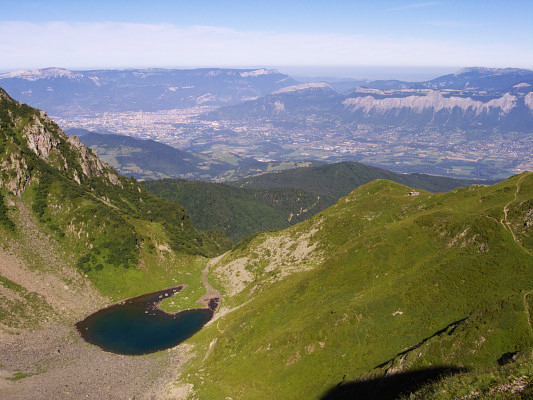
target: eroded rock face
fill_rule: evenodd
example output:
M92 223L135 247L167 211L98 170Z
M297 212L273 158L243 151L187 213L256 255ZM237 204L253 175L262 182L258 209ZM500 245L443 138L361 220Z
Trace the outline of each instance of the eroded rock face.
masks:
M113 173L109 172L108 174L108 178L111 183L118 186L122 187L122 185L117 175Z
M24 159L13 154L10 154L9 159L1 163L0 164L0 171L6 171L8 178L4 178L0 175L0 187L5 187L10 192L18 196L20 196L30 182L31 177Z
M416 113L421 113L428 109L438 112L442 110L451 110L457 108L463 111L472 110L476 116L496 110L503 115L507 114L516 106L517 98L509 93L505 93L502 97L485 102L474 100L469 97L464 98L455 96L445 97L440 92L429 90L431 91L422 91L423 95L417 92L410 96L405 97L379 98L375 98L372 96L349 98L343 101L343 105L353 111L361 109L366 113L375 112L380 114L397 109L409 109Z
M526 105L532 110L533 110L533 92L531 92L527 94L524 99Z
M68 138L69 143L78 150L78 160L81 166L84 175L88 177L102 177L107 176L107 179L114 185L123 186L117 174L98 158L95 152L82 143L77 136L71 134ZM79 181L79 177L75 176L74 179Z
M78 150L78 160L80 163L83 172L87 177L102 176L105 169L104 163L95 155L93 151L89 149L86 145L81 142L78 137L74 135L70 135L68 138L69 143Z
M60 140L51 133L42 122L40 117L34 116L32 121L25 126L22 132L23 137L26 139L28 147L41 158L46 159L48 158L53 149L58 149L60 145Z

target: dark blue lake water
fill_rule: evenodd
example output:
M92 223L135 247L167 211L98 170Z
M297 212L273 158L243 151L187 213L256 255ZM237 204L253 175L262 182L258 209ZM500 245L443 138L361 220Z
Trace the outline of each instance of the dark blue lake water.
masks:
M187 339L200 330L213 316L213 312L210 308L185 310L176 314L169 314L159 309L156 305L165 298L171 296L180 291L182 287L176 287L129 299L102 309L76 324L77 329L86 341L110 352L127 355L138 355L150 353L173 347Z

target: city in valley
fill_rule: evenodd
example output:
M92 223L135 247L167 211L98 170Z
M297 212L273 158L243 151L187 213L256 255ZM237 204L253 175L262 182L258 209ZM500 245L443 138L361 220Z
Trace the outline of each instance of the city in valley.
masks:
M215 107L196 107L184 109L164 110L151 112L135 111L53 117L63 129L81 128L100 133L113 133L144 139L152 139L180 149L188 149L217 157L224 157L228 152L244 157L252 157L261 161L286 161L319 160L330 162L349 160L380 166L400 172L415 172L424 171L435 174L474 178L495 179L519 171L533 169L533 136L523 133L509 133L491 134L488 141L486 132L475 133L458 129L452 133L391 126L377 128L369 124L333 124L321 120L321 115L315 115L313 120L308 118L290 127L284 126L266 119L226 120L211 121L202 118L202 114L212 111Z

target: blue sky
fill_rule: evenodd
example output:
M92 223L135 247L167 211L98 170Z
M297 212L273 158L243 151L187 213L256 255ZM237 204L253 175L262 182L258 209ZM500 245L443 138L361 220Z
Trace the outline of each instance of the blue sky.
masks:
M248 66L290 67L313 66L323 72L372 67L445 67L480 66L533 68L533 2L524 0L510 1L427 1L399 0L377 1L287 1L138 0L77 1L53 0L7 0L1 5L0 22L0 70L57 66L76 69L95 68L157 67Z

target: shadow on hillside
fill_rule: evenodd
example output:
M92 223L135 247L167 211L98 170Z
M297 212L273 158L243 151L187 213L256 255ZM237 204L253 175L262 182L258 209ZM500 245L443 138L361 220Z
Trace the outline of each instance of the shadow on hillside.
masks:
M357 400L362 399L391 400L398 399L401 395L406 395L420 388L424 385L430 383L435 382L447 376L466 371L464 368L448 367L436 367L399 373L385 377L358 381L346 382L342 382L328 391L325 395L321 397L321 400Z

